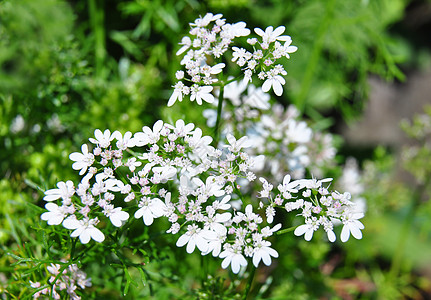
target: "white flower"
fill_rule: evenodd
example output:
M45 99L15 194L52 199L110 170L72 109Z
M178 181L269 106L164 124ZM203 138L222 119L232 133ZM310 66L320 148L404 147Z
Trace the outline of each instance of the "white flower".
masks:
M165 212L167 208L165 203L159 199L158 198L150 199L149 197L145 197L139 202L138 206L141 208L135 212L134 217L137 219L141 217L143 217L144 224L148 226L152 224L154 220L154 218L158 218L164 215Z
M135 145L134 139L132 137L132 133L129 131L128 131L124 134L124 138L122 135L119 131L115 131L113 134L117 140L116 145L118 149L123 150L127 149L128 148L134 147Z
M349 238L350 237L350 233L357 239L361 239L362 237L362 232L359 230L364 229L364 225L357 219L361 219L364 215L363 213L349 213L344 218L343 223L344 225L341 234L341 240L342 242L346 242Z
M179 82L175 84L173 93L169 98L167 106L169 107L173 105L177 100L181 102L182 102L183 98L183 93L185 86L182 82Z
M231 219L231 213L227 212L226 213L218 214L218 212L215 216L211 217L206 217L204 228L218 233L220 235L225 235L227 231L226 227L223 224Z
M270 104L269 103L270 97L268 94L264 93L262 89L258 88L253 85L249 85L247 91L248 94L244 101L244 103L246 103L252 107L254 107L262 110L266 110L270 108Z
M42 220L47 221L48 225L59 225L67 215L63 207L59 207L59 206L53 203L46 203L45 208L49 211L42 214L41 217Z
M286 135L289 141L299 143L307 143L311 141L313 133L312 129L307 126L306 122L302 121L299 122L293 119L290 119L287 124L287 128L285 132Z
M137 161L136 157L131 157L133 158L129 158L125 164L123 165L130 168L128 169L132 172L134 172L137 166L138 167L142 165L142 162L138 161Z
M278 185L278 190L283 194L287 192L290 193L296 193L299 191L295 188L298 186L298 183L294 181L290 183L291 177L289 174L285 175L285 176L283 180L283 184Z
M160 183L165 183L169 180L173 178L176 174L177 170L175 167L169 166L166 166L162 167L153 167L152 170L158 178Z
M69 157L72 161L75 161L71 167L75 170L80 170L79 175L83 175L86 171L88 167L89 167L93 164L94 160L94 156L93 154L88 152L88 147L85 143L81 147L81 149L82 153L76 152L70 154Z
M247 36L250 34L250 30L246 28L246 23L242 21L232 24L231 25L228 30L229 30L229 33L235 37ZM226 30L226 27L228 26L223 26L223 30ZM227 23L226 25L228 25Z
M276 41L276 40L283 41L287 41L291 39L291 37L289 36L280 36L285 30L285 26L281 26L277 27L274 31L272 26L268 26L264 32L261 28L256 28L254 29L255 33L262 37L263 41L264 42L269 44Z
M271 74L262 85L262 90L265 92L267 92L272 88L277 96L281 96L283 92L283 87L281 86L285 84L285 80L282 76L278 75L272 76Z
M219 63L215 65L210 68L210 74L217 74L221 73L223 69L225 66L225 64L223 63Z
M174 133L179 137L183 137L190 134L194 128L194 124L192 123L190 123L186 125L184 121L181 119L180 119L176 121L175 126L169 124L165 124L168 128L173 129Z
M104 208L103 212L110 220L113 225L117 227L121 227L128 219L129 218L129 214L127 212L123 211L121 207L116 207L115 209L113 205L106 205Z
M190 100L192 101L196 100L197 104L201 105L203 100L209 103L213 103L214 101L214 97L211 93L214 87L210 86L201 86L193 85L191 89L191 93Z
M267 221L270 225L273 222L275 214L275 210L274 207L270 206L269 205L266 209L266 213Z
M207 252L209 240L217 238L217 234L213 231L202 229L199 228L196 224L192 224L187 226L187 232L182 235L177 241L176 246L181 247L187 244L186 249L187 253L192 253L197 245L200 251L204 253Z
M99 229L94 226L98 221L97 219L90 219L86 218L81 220L77 220L76 218L70 217L63 221L63 226L68 229L74 230L71 235L71 237L79 237L82 244L86 244L92 239L98 242L103 242L105 238L103 233Z
M58 189L52 189L45 191L45 195L43 199L43 200L48 201L52 201L61 198L66 202L69 202L72 196L74 195L75 191L74 187L73 182L69 180L66 183L62 181L58 182L57 185Z
M297 51L298 48L295 46L291 45L292 41L292 39L288 36L289 37L286 41L284 45L284 54L286 58L290 58L289 53L293 53Z
M312 238L314 231L316 231L318 228L319 227L317 219L314 217L311 218L313 219L306 219L306 224L301 225L296 228L293 235L300 236L304 234L304 238L306 241L310 241Z
M147 145L148 143L153 144L157 142L160 138L160 133L163 128L163 122L162 120L158 120L153 126L153 130L147 126L142 127L142 132L135 133L134 137L136 146L140 147L143 146Z
M197 178L197 177L192 179L192 182L198 186L199 186L199 193L207 198L213 196L219 197L225 194L224 190L222 190L222 186L218 184L217 183L214 176L209 176L206 180L205 184L201 179Z
M245 136L241 137L238 141L232 134L227 134L227 136L226 137L230 145L226 145L225 147L227 147L230 152L236 153L240 151L241 151L242 148L247 148L251 146L252 146L251 140L249 140L247 136Z
M210 239L208 243L208 248L206 252L202 252L202 255L206 255L211 252L213 253L211 254L215 257L219 256L220 252L221 252L222 244L225 240L226 239L226 235L217 235L217 237L213 239Z
M176 53L176 55L179 55L185 52L191 46L192 42L189 36L184 36L179 44L182 45L183 45Z
M253 263L255 267L258 267L259 262L262 260L265 265L269 266L271 263L271 256L275 258L279 257L278 256L278 252L275 250L269 247L272 244L268 241L263 240L254 248L253 259Z
M219 257L224 259L221 265L223 269L226 269L230 264L231 266L232 272L236 274L240 271L241 266L245 267L246 265L247 267L247 261L243 255L241 253L240 249L229 246L224 251L220 253Z
M97 145L102 148L107 148L110 144L110 143L115 137L115 135L113 133L111 136L111 133L109 129L106 129L102 134L101 130L97 129L96 129L94 133L96 139L93 138L89 138L89 141L92 143Z

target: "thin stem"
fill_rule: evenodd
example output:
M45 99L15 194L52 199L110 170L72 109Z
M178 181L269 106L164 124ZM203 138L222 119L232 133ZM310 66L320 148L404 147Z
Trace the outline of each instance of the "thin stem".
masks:
M224 85L221 85L219 94L217 112L217 118L215 127L214 140L213 142L215 147L217 148L219 142L220 136L220 127L222 110L224 95Z
M292 231L296 229L299 225L297 226L295 226L281 230L278 231L274 234L277 235L281 235Z
M252 283L255 275L256 267L252 264L250 264L252 269L249 275L249 279L248 279L244 296L244 298L242 299L246 300L248 296L251 289Z
M326 2L326 9L323 19L316 36L314 45L313 46L313 50L308 61L308 62L302 82L299 94L295 101L298 108L303 113L305 106L306 98L313 82L313 78L316 73L316 69L318 66L319 60L323 49L324 39L327 32L329 26L332 21L332 17L335 5L336 0L331 0Z
M209 260L205 259L204 255L201 255L201 270L202 274L201 279L201 283L202 287L203 287L208 275L208 261Z
M94 48L96 76L103 77L104 73L105 60L106 56L105 37L104 18L103 1L95 0L89 0L89 12L90 22L92 29L94 37L95 49Z

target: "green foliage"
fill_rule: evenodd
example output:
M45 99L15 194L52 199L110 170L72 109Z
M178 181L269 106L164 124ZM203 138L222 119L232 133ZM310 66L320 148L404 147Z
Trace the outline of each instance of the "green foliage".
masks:
M75 263L91 277L93 285L82 294L83 299L117 299L123 297L141 299L237 299L247 283L250 269L238 278L224 270L208 256L188 255L184 259L184 251L174 246L175 242L160 238L166 229L164 223L150 229L143 225L127 224L119 233L108 236L109 243L77 246L67 230L49 226L40 221L42 193L62 178L77 178L70 168L69 154L77 149L96 128L135 132L162 115L166 121L184 118L206 129L202 115L203 107L192 106L185 100L172 112L164 110L179 62L175 54L181 37L189 28L188 23L206 12L221 13L231 21L246 21L249 28L285 25L299 49L294 58L285 64L289 74L281 103L295 103L322 128L333 123L323 116L333 109L339 111L346 120L358 116L367 98L368 74L376 74L386 79L405 79L398 66L401 62L413 60L412 46L388 29L400 20L409 0L349 1L336 0L282 1L161 0L153 1L137 0L119 2L116 6L97 1L25 0L5 0L0 3L0 172L4 176L0 181L0 294L5 298L30 299L35 291L30 286L29 280L45 282L42 288L50 285L46 268L51 262L65 266ZM404 165L415 177L415 184L404 184L396 176L397 158L383 148L376 149L374 157L363 164L363 177L368 208L363 239L332 247L318 238L309 243L295 237L274 241L274 248L280 249L276 267L258 268L249 299L294 299L339 298L390 299L419 296L419 291L429 291L430 282L419 272L430 254L431 210L429 184L431 170L428 122L430 111L427 117L419 117L411 124L405 121L403 127L416 144L405 149ZM291 225L291 220L285 218L284 223Z

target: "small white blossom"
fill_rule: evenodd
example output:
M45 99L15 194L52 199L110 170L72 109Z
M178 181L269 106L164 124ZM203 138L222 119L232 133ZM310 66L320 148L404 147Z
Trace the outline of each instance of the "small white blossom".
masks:
M86 144L82 144L81 149L82 153L76 152L73 153L69 155L69 158L73 161L75 161L71 167L75 170L80 170L79 175L83 175L87 170L87 168L91 166L94 162L94 156L93 154L88 152L88 147Z
M68 229L74 230L71 235L71 237L79 237L82 244L86 244L92 239L98 242L103 242L105 238L104 234L97 228L96 229L95 225L98 221L96 217L96 219L90 219L86 218L81 220L77 220L76 218L70 217L63 221L63 226Z
M240 250L231 246L226 249L220 253L219 257L224 259L221 264L222 268L226 269L230 264L231 266L232 272L236 274L240 271L241 266L245 267L246 265L247 267L247 261L243 255L242 255Z
M68 180L66 183L62 181L58 182L57 185L58 189L52 189L45 191L45 195L43 199L43 200L48 201L53 201L58 199L61 198L66 202L70 202L71 197L74 195L75 191L74 186L72 181Z

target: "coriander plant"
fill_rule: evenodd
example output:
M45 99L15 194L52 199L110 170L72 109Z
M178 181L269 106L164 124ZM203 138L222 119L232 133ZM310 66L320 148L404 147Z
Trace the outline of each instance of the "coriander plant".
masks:
M286 108L271 102L271 93L282 95L287 72L280 62L297 51L290 36L284 34L285 26L248 29L245 22L230 24L219 14L208 13L190 24L189 34L183 37L177 55L182 56L181 67L175 74L177 80L167 104L168 108L187 98L199 105L208 105L203 115L214 132L208 132L182 119L171 122L160 120L136 133L96 129L89 141L81 146L81 151L69 154L73 169L82 177L78 183L68 180L58 182L57 187L44 191L45 208L40 217L58 232L59 242L69 251L60 259L40 262L46 266L46 282L34 281L30 282L34 299L44 295L59 299L66 294L73 299L85 298L85 289L91 286L91 281L81 269L81 262L96 257L90 252L99 247L116 253L122 262L127 283L123 290L126 295L130 284L127 266L133 266L145 273L146 264L126 263L119 253L123 247L139 251L145 240L133 246L129 229L139 221L149 228L159 221L165 227L161 235L189 254L196 252L203 256L214 256L222 269L229 269L240 278L248 271L248 284L236 289L245 298L249 295L255 269L262 264L269 266L280 255L271 243L276 239L292 239L289 233L310 241L317 230L322 229L328 241L334 242L337 238L333 228L342 225L340 240L345 243L351 236L361 240L364 227L360 220L365 214L348 192L341 192L331 189L332 178L316 179L335 163L336 148L331 135L311 128L293 105ZM295 220L291 227L282 225L287 213ZM202 268L204 282L213 275L206 268ZM79 244L90 245L83 251L78 251Z

